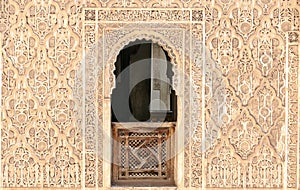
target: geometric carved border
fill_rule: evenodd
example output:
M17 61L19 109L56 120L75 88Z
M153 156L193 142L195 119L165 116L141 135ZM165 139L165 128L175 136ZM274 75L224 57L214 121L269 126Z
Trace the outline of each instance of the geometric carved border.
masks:
M181 103L179 110L191 110L190 105L192 100L184 97L188 97L192 84L188 82L183 85L184 79L181 75L193 78L197 72L190 70L198 67L192 65L192 60L202 65L201 58L202 44L194 44L193 41L203 42L201 32L197 37L193 37L192 32L195 26L199 31L203 31L203 23L204 9L151 9L115 8L111 9L93 8L88 8L83 10L84 16L84 28L86 53L85 60L85 76L83 83L86 88L84 91L86 92L84 105L93 109L86 109L85 117L94 118L94 122L90 119L85 119L85 126L90 126L88 132L85 132L86 143L85 150L86 159L85 170L91 178L84 182L92 187L97 186L97 180L99 186L110 187L110 166L110 150L109 142L111 130L110 125L110 115L108 109L110 105L110 94L114 85L114 77L113 73L115 60L120 50L130 42L139 39L147 39L160 44L168 53L175 68L175 79L173 84ZM183 143L189 144L184 153L181 151L182 156L177 156L177 163L178 171L183 173L177 173L177 187L191 186L187 180L182 181L183 178L188 179L192 174L201 170L201 161L197 158L193 158L189 156L192 148L191 138L187 133L185 138L177 134L178 141L182 138ZM179 120L183 124L175 129L181 133L185 130L189 130L189 123L192 123L192 118L190 112L186 111L185 114L178 113ZM97 142L95 146L89 145L93 143L93 134L101 134L101 142ZM94 158L92 163L87 164L87 159L91 154ZM202 89L200 83L197 94L200 98ZM201 115L196 113L194 120L201 120ZM201 187L201 182L199 179L199 184L195 183L195 187ZM201 139L201 133L198 133L198 139ZM191 169L190 164L197 166ZM98 113L90 111L94 109L98 111ZM193 128L201 127L202 126L198 125ZM200 142L196 142L200 148ZM97 121L98 116L102 117ZM198 147L195 143L193 147ZM96 167L100 170L95 171ZM198 129L194 131L202 131ZM101 174L105 171L105 175ZM105 144L102 148L102 143ZM98 101L97 105L94 104ZM199 98L198 102L200 106Z

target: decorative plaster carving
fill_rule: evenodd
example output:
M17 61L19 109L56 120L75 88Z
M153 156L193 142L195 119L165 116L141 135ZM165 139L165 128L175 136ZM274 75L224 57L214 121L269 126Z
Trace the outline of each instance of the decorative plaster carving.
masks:
M132 0L124 1L114 0L58 1L2 0L0 4L1 84L1 148L0 187L7 188L27 187L72 188L101 188L105 185L104 178L103 141L105 135L101 129L106 120L103 107L106 103L114 84L113 71L113 64L120 50L131 41L138 39L150 39L159 44L168 52L175 67L192 80L182 86L180 78L175 78L174 85L178 94L187 97L192 96L191 89L196 91L197 97L183 99L184 130L189 131L192 127L192 133L186 133L183 164L183 186L187 188L281 188L299 188L299 110L299 29L299 20L300 2L295 0L266 0L236 2L231 0L201 1L195 0L176 0L172 1L150 0ZM200 50L204 46L211 50L212 55L191 51L195 49ZM202 58L211 56L213 60L204 63ZM95 65L103 67L102 73L95 69ZM137 32L143 28L147 28L147 32ZM223 106L218 105L217 101L224 102ZM204 154L203 147L208 148ZM180 76L179 72L173 76ZM139 27L129 28L134 25Z

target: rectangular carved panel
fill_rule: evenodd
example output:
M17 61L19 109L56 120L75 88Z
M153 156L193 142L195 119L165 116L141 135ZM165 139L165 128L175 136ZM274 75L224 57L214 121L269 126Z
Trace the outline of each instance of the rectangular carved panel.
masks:
M162 127L156 128L154 123L148 122L150 123L112 123L114 141L113 146L113 183L117 184L121 181L121 184L134 184L134 180L139 184L141 184L152 181L153 183L159 181L160 183L171 184L174 179L172 179L174 175L174 168L172 156L172 149L174 148L171 137L174 129L174 123L164 123Z

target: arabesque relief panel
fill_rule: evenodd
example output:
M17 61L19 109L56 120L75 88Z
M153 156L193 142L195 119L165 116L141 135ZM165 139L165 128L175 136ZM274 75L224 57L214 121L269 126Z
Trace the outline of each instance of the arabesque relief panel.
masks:
M113 87L114 77L111 72L116 57L121 49L130 42L136 39L147 39L159 43L170 55L171 61L176 69L174 85L182 97L191 97L182 99L182 127L184 148L181 160L182 170L178 172L183 179L177 183L178 189L207 189L214 188L221 189L230 188L299 189L300 173L299 156L299 84L300 32L299 22L300 0L246 0L242 1L226 0L211 0L207 1L191 0L66 0L62 1L56 0L1 0L0 4L1 116L1 141L0 188L28 188L32 187L59 188L109 188L109 181L107 175L107 141L104 126L109 126L107 122L109 95Z

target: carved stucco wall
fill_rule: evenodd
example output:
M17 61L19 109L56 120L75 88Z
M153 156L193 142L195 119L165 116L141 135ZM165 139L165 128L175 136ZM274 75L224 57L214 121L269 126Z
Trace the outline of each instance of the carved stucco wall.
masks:
M165 1L145 0L112 1L108 0L78 1L54 1L1 0L0 5L0 28L2 89L1 90L1 144L0 187L54 187L100 188L104 186L105 170L102 159L103 135L101 127L105 124L103 105L112 88L113 80L111 73L113 62L122 47L137 38L147 38L159 43L171 54L172 61L191 79L192 83L179 85L185 97L193 85L200 97L196 98L197 103L185 102L184 110L193 110L184 114L184 132L194 127L193 134L185 133L183 182L180 188L257 188L299 188L299 111L298 96L299 52L299 20L300 2L296 0L274 1L275 0L238 1L226 0L222 1L174 0ZM97 62L103 68L103 72L94 71ZM151 9L153 14L143 13L139 8ZM137 32L146 27L150 28L149 33ZM213 61L203 61L203 56L211 56ZM196 126L192 125L195 117L199 120ZM204 153L200 150L204 145L208 147ZM146 18L145 22L136 25L142 18ZM104 12L102 8L113 8ZM203 66L197 67L197 61ZM200 104L199 108L191 106ZM207 142L202 142L204 136ZM156 8L163 8L156 12Z

